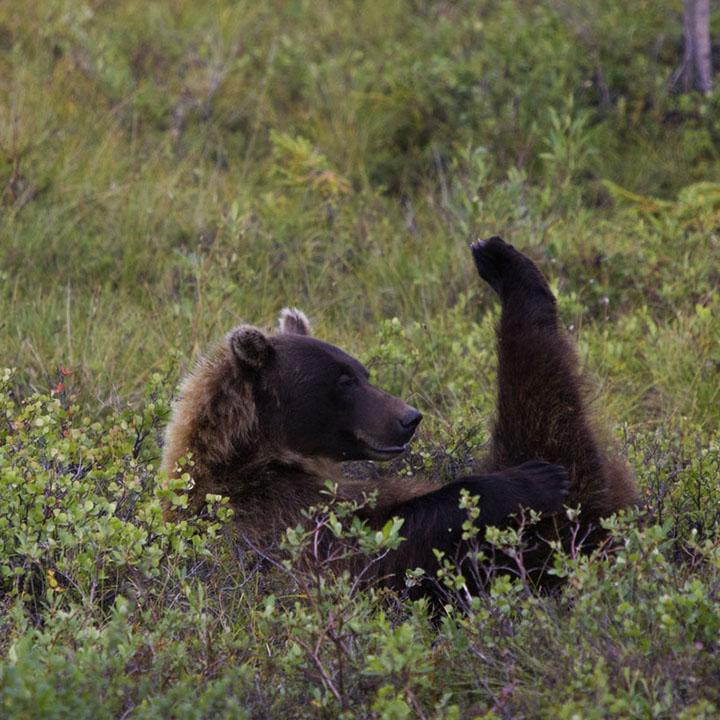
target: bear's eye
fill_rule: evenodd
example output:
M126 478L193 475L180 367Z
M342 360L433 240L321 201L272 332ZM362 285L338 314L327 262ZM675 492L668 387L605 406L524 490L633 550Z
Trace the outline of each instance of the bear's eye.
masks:
M353 386L358 383L358 377L346 374L342 374L338 379L338 385L344 388L348 388Z

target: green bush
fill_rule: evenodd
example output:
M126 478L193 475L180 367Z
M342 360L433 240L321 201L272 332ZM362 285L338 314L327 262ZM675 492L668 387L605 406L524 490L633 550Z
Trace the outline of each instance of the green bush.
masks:
M16 401L9 370L4 374L0 523L4 661L0 668L0 704L9 718L31 715L109 717L128 712L140 717L254 717L259 712L300 717L464 717L470 711L487 718L505 714L618 716L711 717L720 703L716 677L720 667L717 639L720 628L720 561L717 544L717 440L704 449L654 434L633 437L628 450L646 494L648 519L614 518L607 524L616 538L607 556L557 555L554 572L566 580L558 597L537 597L521 577L498 576L481 596L461 599L465 614L447 606L439 628L432 627L426 602L404 603L354 580L347 567L367 563L402 540L400 522L375 533L359 523L352 504L329 503L314 510L309 527L288 530L284 555L257 559L222 529L230 514L219 497L207 516L173 525L162 518L161 501L182 503L185 497L157 483L155 435L167 410L167 377L156 373L141 409L92 421L62 401L65 389ZM513 531L488 536L511 557L522 541ZM438 581L462 595L464 583L448 563ZM317 555L316 535L328 532L335 538L330 551ZM389 336L381 333L378 346L390 357ZM440 460L430 451L424 471Z

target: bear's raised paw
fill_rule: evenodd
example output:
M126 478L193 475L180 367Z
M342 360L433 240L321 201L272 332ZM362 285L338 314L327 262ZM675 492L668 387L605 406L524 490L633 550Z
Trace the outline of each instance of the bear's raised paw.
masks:
M470 247L476 267L480 275L502 299L511 294L517 296L517 290L523 295L537 295L546 296L554 299L542 274L532 260L517 250L497 235L485 240L478 240L472 243Z

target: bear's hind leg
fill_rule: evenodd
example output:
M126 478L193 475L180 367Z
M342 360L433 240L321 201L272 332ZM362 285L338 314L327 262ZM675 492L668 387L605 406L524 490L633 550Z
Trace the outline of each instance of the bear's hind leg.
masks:
M531 260L497 236L473 243L471 249L478 272L491 286L500 298L502 309L498 332L498 388L497 415L490 461L492 469L504 469L535 459L564 465L570 472L571 484L568 502L594 505L592 499L595 492L601 491L604 457L598 446L588 419L582 395L582 382L574 349L559 322L554 297L543 275Z

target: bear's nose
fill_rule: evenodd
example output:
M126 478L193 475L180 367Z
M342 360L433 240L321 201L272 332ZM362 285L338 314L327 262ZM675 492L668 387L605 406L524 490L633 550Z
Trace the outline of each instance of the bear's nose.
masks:
M409 430L414 430L423 418L422 414L414 408L410 408L408 412L400 419L400 423L404 429Z

